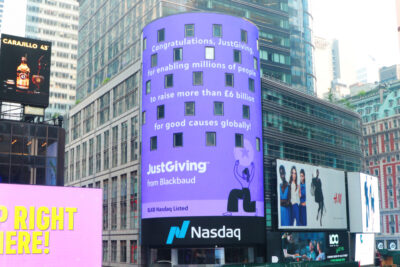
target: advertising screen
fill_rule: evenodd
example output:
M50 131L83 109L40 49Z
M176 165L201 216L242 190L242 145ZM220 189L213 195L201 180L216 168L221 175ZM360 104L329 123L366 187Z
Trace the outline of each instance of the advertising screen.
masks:
M359 261L361 266L372 265L374 264L375 250L374 246L375 244L375 235L373 234L356 234L355 251L355 261Z
M264 240L262 235L253 235L251 231L264 231L264 215L263 172L259 59L257 47L258 30L253 24L240 18L219 14L192 13L170 16L154 21L143 29L143 90L142 107L145 121L142 127L142 214L144 234L143 243L165 244L171 227L185 229L188 224L188 235L184 238L174 238L172 244L201 244L215 242L237 244ZM220 233L213 238L206 238L207 234L200 238L191 229L206 226ZM240 229L241 238L224 232L223 228ZM151 230L160 227L166 230L156 234Z
M2 34L1 39L0 66L0 101L15 102L35 106L48 107L49 97L51 54L51 43L49 42L14 36Z
M369 233L380 233L380 218L379 199L378 178L367 174L354 172L352 173L348 173L348 187L350 223L350 232Z
M89 266L94 267L101 266L102 240L102 191L98 189L90 189L47 186L0 184L0 266L29 266L33 267L52 266L62 267L79 266Z
M382 240L377 240L376 243L376 248L380 250L384 249L384 241Z
M387 245L388 249L393 250L397 250L397 240L387 240Z
M278 200L279 228L284 229L288 229L292 228L299 229L347 229L347 223L345 184L344 172L332 169L316 166L281 160L277 160L277 182Z
M276 256L279 258L279 262L290 262L315 261L344 262L348 260L349 252L348 236L346 232L286 232L281 235L281 246L282 250L280 256Z

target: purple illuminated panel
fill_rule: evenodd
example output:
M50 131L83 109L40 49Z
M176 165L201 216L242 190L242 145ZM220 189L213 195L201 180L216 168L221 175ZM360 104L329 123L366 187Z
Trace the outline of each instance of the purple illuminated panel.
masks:
M188 13L166 17L155 21L143 29L143 78L142 105L145 119L142 129L142 219L173 217L214 216L243 216L264 217L262 139L259 58L259 52L257 48L258 30L253 24L241 18L218 14L202 13Z

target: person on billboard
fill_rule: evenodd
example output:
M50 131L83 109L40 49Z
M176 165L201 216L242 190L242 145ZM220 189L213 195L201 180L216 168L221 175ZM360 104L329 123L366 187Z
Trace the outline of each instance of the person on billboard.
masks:
M303 256L303 260L304 259L308 261L315 261L316 257L315 247L314 242L313 240L308 240L308 246L306 248L306 252Z
M290 201L292 206L291 211L291 220L290 225L292 226L294 225L294 221L296 221L296 225L299 226L300 224L299 210L300 198L300 189L297 180L297 171L295 166L294 165L291 169L291 174L289 182L290 187L291 195Z
M295 244L293 237L294 236L290 233L284 233L282 236L282 250L283 254L284 262L291 262L295 261L298 256L296 253L296 249Z
M316 261L322 261L326 260L326 256L325 252L322 251L322 248L320 242L317 242L317 248L318 256L316 257Z
M233 189L231 190L228 198L227 213L224 213L225 216L228 216L232 215L232 212L238 212L238 205L239 199L243 199L243 210L246 212L256 212L256 201L251 201L251 197L249 187L254 177L255 170L254 166L254 162L251 163L251 171L246 167L240 174L238 170L239 160L236 160L234 167L234 175L236 179L242 187L242 189Z
M307 224L307 220L306 201L306 190L305 177L305 173L304 169L301 169L300 172L300 187L299 194L300 198L299 215L299 221L300 221L299 225L304 226L308 225Z
M315 200L316 203L318 203L318 208L316 220L318 221L318 219L320 220L320 224L322 227L322 218L324 210L324 199L322 189L322 183L320 178L319 177L319 171L317 168L316 173L316 177L312 178L312 192L314 192Z
M286 173L284 165L280 165L279 170L280 177L282 182L281 181L280 188L280 206L281 226L288 226L290 225L291 215L290 190L288 182L286 180Z

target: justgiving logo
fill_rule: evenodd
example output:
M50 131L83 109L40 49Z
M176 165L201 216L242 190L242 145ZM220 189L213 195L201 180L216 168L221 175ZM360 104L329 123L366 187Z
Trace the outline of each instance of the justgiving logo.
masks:
M166 244L172 244L174 237L179 238L185 238L185 237L190 221L183 221L181 228L180 228L176 226L172 226L170 229L169 234L167 239Z

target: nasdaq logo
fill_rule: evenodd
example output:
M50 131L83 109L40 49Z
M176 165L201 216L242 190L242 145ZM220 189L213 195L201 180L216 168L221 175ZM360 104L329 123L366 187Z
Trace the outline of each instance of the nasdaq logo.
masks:
M177 226L172 226L170 229L166 243L168 245L172 244L174 239L174 237L182 239L185 238L190 222L190 221L186 220L188 221L183 221L181 228L180 228Z

